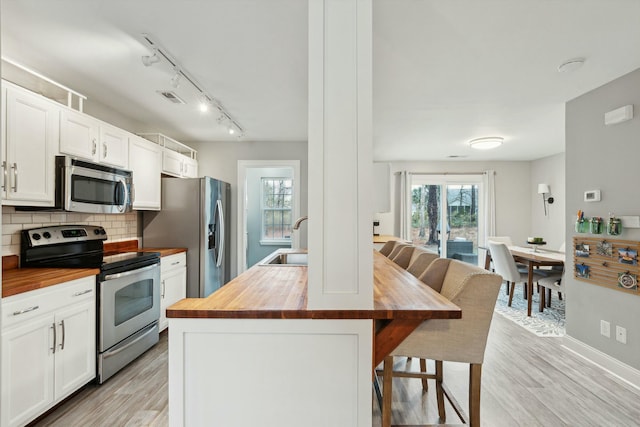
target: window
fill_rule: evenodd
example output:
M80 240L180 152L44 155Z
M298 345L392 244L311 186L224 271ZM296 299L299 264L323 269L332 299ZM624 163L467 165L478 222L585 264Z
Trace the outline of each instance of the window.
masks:
M261 197L262 205L262 233L261 244L287 244L291 243L293 182L291 178L286 178L262 177L262 193Z

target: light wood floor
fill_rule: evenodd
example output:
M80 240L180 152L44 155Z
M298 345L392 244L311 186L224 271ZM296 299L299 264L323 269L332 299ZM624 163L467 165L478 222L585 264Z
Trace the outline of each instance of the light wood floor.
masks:
M493 320L483 369L482 398L482 425L486 427L587 426L625 427L640 426L640 391L562 347L559 338L539 338L496 313ZM42 426L167 426L167 336L163 333L159 344L101 386L89 386L35 425ZM438 421L432 382L429 393L422 394L420 380L396 379L394 383L393 424L432 424ZM459 400L466 403L468 368L463 364L445 363L445 380ZM379 408L374 398L373 409L373 427L380 427ZM447 423L459 424L451 408L447 406ZM408 363L406 359L397 359L396 364ZM411 360L412 367L417 368L418 360ZM302 419L299 426L304 427L306 423Z

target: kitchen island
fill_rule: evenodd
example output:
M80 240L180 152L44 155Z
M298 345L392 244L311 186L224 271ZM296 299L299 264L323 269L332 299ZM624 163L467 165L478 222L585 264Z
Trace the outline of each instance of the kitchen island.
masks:
M266 425L347 426L370 425L372 369L425 319L461 318L460 309L378 252L374 252L374 302L372 310L307 310L307 267L298 265L256 265L207 298L182 300L167 309L169 321L169 407L170 425Z

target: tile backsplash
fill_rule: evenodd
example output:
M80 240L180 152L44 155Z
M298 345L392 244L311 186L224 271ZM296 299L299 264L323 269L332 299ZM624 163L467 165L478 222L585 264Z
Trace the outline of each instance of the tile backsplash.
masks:
M81 225L99 225L105 228L108 238L108 242L136 239L140 238L139 225L139 215L136 211L124 214L91 214L64 212L16 212L14 207L2 206L2 255L20 255L20 230L52 225L76 224Z

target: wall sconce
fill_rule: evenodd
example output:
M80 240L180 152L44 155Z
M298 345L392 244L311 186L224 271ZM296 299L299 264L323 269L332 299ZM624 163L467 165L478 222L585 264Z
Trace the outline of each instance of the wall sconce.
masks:
M551 204L555 201L553 197L545 197L545 195L550 193L550 189L548 184L538 184L538 194L542 194L544 208L545 216L547 216L547 208L546 204L548 203Z

